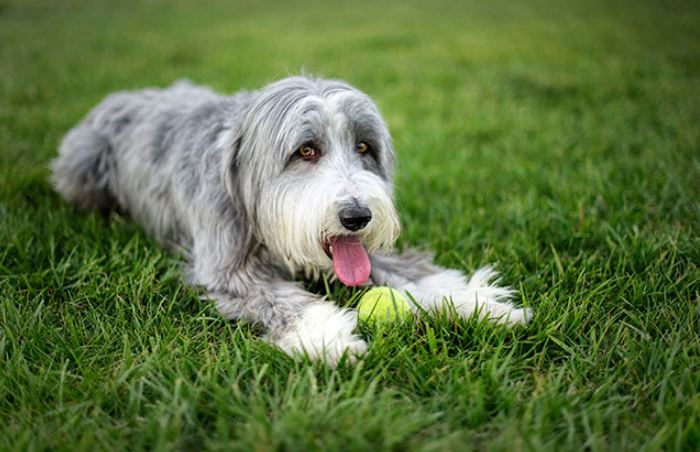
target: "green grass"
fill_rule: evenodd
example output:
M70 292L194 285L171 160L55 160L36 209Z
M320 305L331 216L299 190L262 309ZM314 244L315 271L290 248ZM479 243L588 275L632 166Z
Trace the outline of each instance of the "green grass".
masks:
M695 2L433 2L246 3L179 1L0 0L0 450L199 449L486 449L507 450L578 449L695 449L700 443L700 26L700 9ZM375 98L392 130L398 154L397 195L404 229L399 245L425 245L436 251L439 264L470 271L493 261L536 316L528 328L513 331L480 322L419 318L414 324L382 331L362 328L371 350L361 362L332 370L318 364L290 360L258 339L252 327L227 322L179 280L178 259L165 254L132 223L114 215L109 221L66 205L49 187L47 165L61 137L95 103L112 90L168 84L183 76L227 92L254 87L301 70L351 82ZM354 294L333 286L331 296L346 305Z

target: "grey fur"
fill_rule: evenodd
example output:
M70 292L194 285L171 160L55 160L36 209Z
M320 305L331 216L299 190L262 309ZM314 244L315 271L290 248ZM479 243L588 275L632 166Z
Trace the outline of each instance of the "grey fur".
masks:
M377 253L371 256L372 266L372 280L375 284L383 286L402 287L409 283L414 283L429 275L438 273L443 269L433 264L433 257L432 253L416 250L418 249L407 249L402 254L388 253Z
M260 186L281 171L290 154L303 142L310 139L324 140L323 136L293 136L290 130L283 130L291 136L277 136L270 128L289 120L285 113L310 96L323 96L336 91L356 92L340 82L290 78L255 93L240 93L230 97L221 97L206 89L181 81L167 89L117 93L108 97L65 137L52 167L54 187L69 201L86 208L95 208L114 201L165 246L183 249L190 257L190 281L206 287L226 317L251 319L274 331L284 329L302 304L320 298L302 290L282 263L275 260L256 238L256 211ZM322 112L316 111L304 120L308 125L303 132L324 131ZM382 148L383 176L387 177L393 170L393 151L388 144ZM224 130L236 130L230 149L214 145ZM360 125L384 135L386 128L377 115ZM346 108L374 108L366 97L357 94L357 106L350 105ZM277 144L277 140L292 142L287 146ZM249 169L243 174L239 174L242 165Z
M253 321L265 327L272 342L290 333L309 306L324 301L318 295L307 292L294 280L300 275L315 277L331 269L330 262L315 239L344 232L334 221L333 211L351 202L371 206L374 215L367 229L357 233L370 251L389 250L399 230L393 204L392 180L395 161L390 135L374 104L367 96L342 82L292 76L253 92L242 92L226 97L183 80L168 88L116 93L106 98L66 135L52 164L54 188L68 201L85 208L117 208L128 213L165 247L180 249L187 257L189 282L204 287L224 317ZM374 253L372 277L377 283L411 288L425 277L443 271L431 263L430 256L411 252L401 255ZM322 163L315 165L294 157L296 149L312 140L323 150ZM353 148L359 140L367 141L373 149L372 155L358 155Z

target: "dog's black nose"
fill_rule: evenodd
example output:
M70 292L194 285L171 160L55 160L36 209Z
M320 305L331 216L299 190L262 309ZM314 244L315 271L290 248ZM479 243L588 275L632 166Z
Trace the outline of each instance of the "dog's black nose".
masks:
M351 231L356 231L365 227L370 221L372 217L370 209L366 207L358 206L346 207L339 212L339 218L342 225L347 229Z

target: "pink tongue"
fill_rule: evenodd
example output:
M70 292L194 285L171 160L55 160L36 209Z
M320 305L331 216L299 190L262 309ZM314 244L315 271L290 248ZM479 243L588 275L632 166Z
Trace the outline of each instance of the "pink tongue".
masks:
M341 237L334 237L331 243L333 264L334 270L339 280L344 284L348 286L356 286L365 283L368 279L370 274L371 266L368 254L358 239L354 237Z

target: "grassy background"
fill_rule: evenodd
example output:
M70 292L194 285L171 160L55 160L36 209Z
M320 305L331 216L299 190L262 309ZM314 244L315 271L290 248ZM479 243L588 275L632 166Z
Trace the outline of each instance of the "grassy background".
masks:
M700 202L700 8L691 1L461 2L292 2L283 4L180 1L0 0L0 449L234 448L421 449L689 449L700 443ZM65 205L47 184L47 166L61 136L100 99L112 90L168 84L183 76L228 92L254 88L299 70L347 80L376 98L392 130L399 156L397 192L404 228L401 245L425 245L435 250L439 263L469 271L494 261L536 314L530 328L511 331L474 321L453 323L423 318L406 327L382 332L363 327L371 351L360 363L333 371L314 363L292 361L260 341L249 327L226 322L179 280L177 264L128 221L114 216L108 221ZM352 294L336 286L331 296L352 305Z

